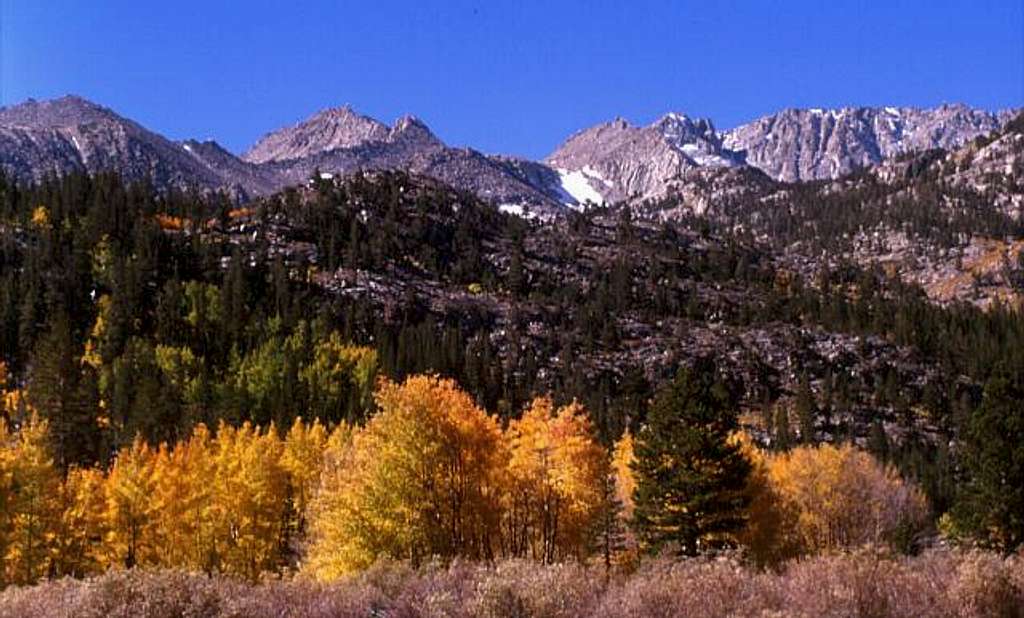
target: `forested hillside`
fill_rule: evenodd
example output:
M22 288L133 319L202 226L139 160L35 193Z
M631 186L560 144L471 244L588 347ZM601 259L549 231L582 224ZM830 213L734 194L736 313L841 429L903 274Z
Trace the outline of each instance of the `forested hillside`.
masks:
M647 553L667 549L690 555L739 549L757 565L871 542L910 553L943 536L1012 551L1021 545L1024 496L1020 397L1024 391L1024 320L1013 307L934 303L918 288L881 269L844 262L805 276L788 254L745 230L707 218L647 219L626 208L595 209L542 224L513 217L436 181L395 171L312 182L242 206L222 196L162 192L109 175L70 176L29 187L0 179L0 338L4 400L0 455L0 536L6 584L134 566L177 567L256 579L264 572L295 572L329 580L369 567L380 558L575 561L627 568ZM850 209L848 216L878 217L871 209Z

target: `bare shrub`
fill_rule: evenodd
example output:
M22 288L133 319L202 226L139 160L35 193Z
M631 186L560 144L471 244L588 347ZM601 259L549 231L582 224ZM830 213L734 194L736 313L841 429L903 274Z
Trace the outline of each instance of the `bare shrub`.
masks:
M995 553L932 550L912 558L895 556L886 550L863 549L853 553L816 556L787 563L777 572L759 571L731 558L648 561L635 573L606 575L603 568L574 564L544 565L515 559L491 564L461 561L427 564L415 570L405 563L383 562L361 573L327 585L301 578L269 579L259 583L173 571L113 571L88 580L65 579L0 591L0 618L173 618L338 618L378 616L393 618L545 617L656 618L778 617L797 618L827 617L1014 618L1024 616L1024 560L1020 556L1005 558Z

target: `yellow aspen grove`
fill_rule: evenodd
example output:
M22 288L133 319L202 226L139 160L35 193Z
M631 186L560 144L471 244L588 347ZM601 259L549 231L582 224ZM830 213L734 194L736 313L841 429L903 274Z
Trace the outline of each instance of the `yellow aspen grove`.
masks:
M108 566L130 568L139 565L157 564L157 540L154 533L156 511L153 500L155 490L154 473L155 454L141 438L137 437L131 446L123 449L118 453L110 470L105 485L106 509L106 523L105 561Z
M187 442L176 447L175 454L183 472L181 478L187 486L184 502L178 509L181 519L177 533L191 556L187 561L197 569L211 574L218 568L218 532L215 512L213 488L218 472L212 450L210 430L204 424L198 424Z
M279 565L287 492L287 474L281 464L283 446L273 425L263 432L247 423L236 429L222 423L213 442L217 470L214 482L214 504L212 509L216 521L220 570L254 580L263 572L273 569Z
M380 556L416 561L432 556L484 559L493 556L500 518L502 475L506 460L497 421L478 408L452 381L428 376L415 376L400 384L383 381L375 397L380 411L361 429L355 430L350 443L338 457L329 446L323 482L310 516L311 542L306 570L317 579L332 579L373 563Z
M771 459L769 465L769 478L787 509L795 513L796 534L803 552L812 552L852 547L873 543L898 542L897 535L914 533L923 527L928 515L927 502L922 492L915 486L904 481L892 467L882 465L866 452L849 445L837 447L828 444L817 447L802 447Z
M550 398L537 398L519 419L510 424L506 437L510 452L509 474L510 487L504 528L508 552L514 556L529 556L547 563L567 557L583 558L587 551L587 534L600 510L607 466L605 450L597 443L591 424L582 406L574 403L556 410Z
M6 581L10 583L31 584L47 574L54 558L55 538L58 531L60 515L60 477L49 449L48 424L33 414L19 430L13 440L11 483L13 489L8 507L10 527L5 557Z
M751 465L746 490L749 497L748 518L745 528L736 536L751 560L760 566L773 565L799 554L800 550L796 527L796 512L791 506L786 504L769 474L773 458L757 447L747 433L740 433L733 437L741 446L741 451Z
M350 457L350 449L354 430L346 423L341 423L331 431L324 448L319 481L311 498L307 516L307 532L305 540L314 540L299 565L302 570L323 579L334 577L343 570L344 564L339 555L340 548L333 549L329 546L334 540L347 538L349 521L338 515L342 506L337 500L346 486L349 476L347 462Z
M290 492L291 512L289 516L289 537L293 539L298 538L305 533L308 507L319 483L328 437L326 428L317 420L308 425L302 422L302 418L297 418L285 438L281 463L288 476Z
M153 533L156 540L154 551L156 563L162 566L196 569L203 568L195 553L196 534L194 528L197 521L190 517L197 491L201 491L200 486L208 481L202 478L194 478L189 467L189 443L183 443L170 450L164 444L159 448L153 462L153 493L151 497L154 510Z
M622 558L627 562L634 562L640 549L635 535L630 525L634 508L634 493L636 486L636 481L632 466L634 459L634 439L632 433L627 429L615 444L612 453L610 465L614 481L615 497L621 507L618 516L623 529L622 548L625 554Z
M54 575L80 577L96 574L102 571L102 545L105 534L105 523L104 519L105 503L104 488L105 478L102 470L95 468L73 468L69 470L61 491L62 511L56 542Z

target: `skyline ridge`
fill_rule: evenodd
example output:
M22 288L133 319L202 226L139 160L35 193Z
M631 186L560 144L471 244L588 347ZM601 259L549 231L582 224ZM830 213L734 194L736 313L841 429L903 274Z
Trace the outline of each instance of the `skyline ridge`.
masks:
M359 118L378 123L391 130L407 119L426 128L445 144L454 148L469 148L489 156L507 156L532 161L543 161L555 152L562 143L597 126L623 122L631 128L651 127L666 119L674 116L696 121L709 121L717 134L722 135L756 122L788 112L835 112L865 110L882 111L887 109L910 110L922 112L951 108L987 113L995 116L1014 115L1024 110L1024 105L993 108L974 106L962 101L947 101L931 106L909 105L855 105L831 106L786 106L748 118L735 125L727 126L719 124L715 118L678 109L669 109L648 120L638 120L620 114L589 125L583 126L564 135L552 151L538 158L532 158L505 151L486 151L471 144L451 142L438 133L430 121L414 111L402 112L389 121L362 110L351 102L324 106L296 121L265 129L255 140L239 149L233 149L215 135L203 135L172 136L148 125L112 106L78 93L68 92L59 96L48 98L28 97L20 101L0 105L0 113L33 104L51 104L67 100L80 101L90 106L110 113L124 120L132 122L173 142L214 142L233 155L243 158L262 140L278 132L299 127L328 114L346 111Z
M98 6L70 3L56 7L12 0L1 7L0 104L73 92L105 103L175 139L214 133L234 153L255 142L267 127L284 126L310 116L326 102L348 101L375 118L395 118L412 109L448 142L471 144L486 152L506 152L536 159L555 149L557 137L618 115L648 123L666 109L680 109L728 127L785 107L909 105L928 108L950 100L991 111L1024 103L1024 12L1019 2L909 1L879 6L862 2L824 5L806 0L777 4L644 1L626 8L613 3L480 2L459 0L435 6L397 0L365 5L348 5L312 0L283 8L271 4L215 5L188 0L165 7L113 0Z

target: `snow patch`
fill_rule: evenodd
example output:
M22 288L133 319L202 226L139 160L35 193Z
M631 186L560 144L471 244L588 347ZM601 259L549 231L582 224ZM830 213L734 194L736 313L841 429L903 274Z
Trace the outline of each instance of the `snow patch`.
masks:
M715 153L710 153L702 151L700 147L694 144L684 144L681 148L683 154L700 166L705 167L731 167L737 164L733 160Z
M76 136L72 135L71 139L75 148L76 148L80 153L82 149L79 142L78 141Z
M500 204L498 207L499 212L510 214L522 217L524 215L525 211L522 204L507 203L505 204Z
M498 205L499 212L517 216L527 220L540 219L544 220L544 217L528 209L524 204L516 203L505 203Z
M191 153L193 152L193 150L189 144L182 144L183 149Z
M604 181L599 175L593 176L588 174L586 169L570 171L565 169L557 169L560 178L561 190L570 199L565 201L566 205L576 208L580 208L588 202L598 205L603 205L605 201L602 195L594 189L590 181L591 179Z

